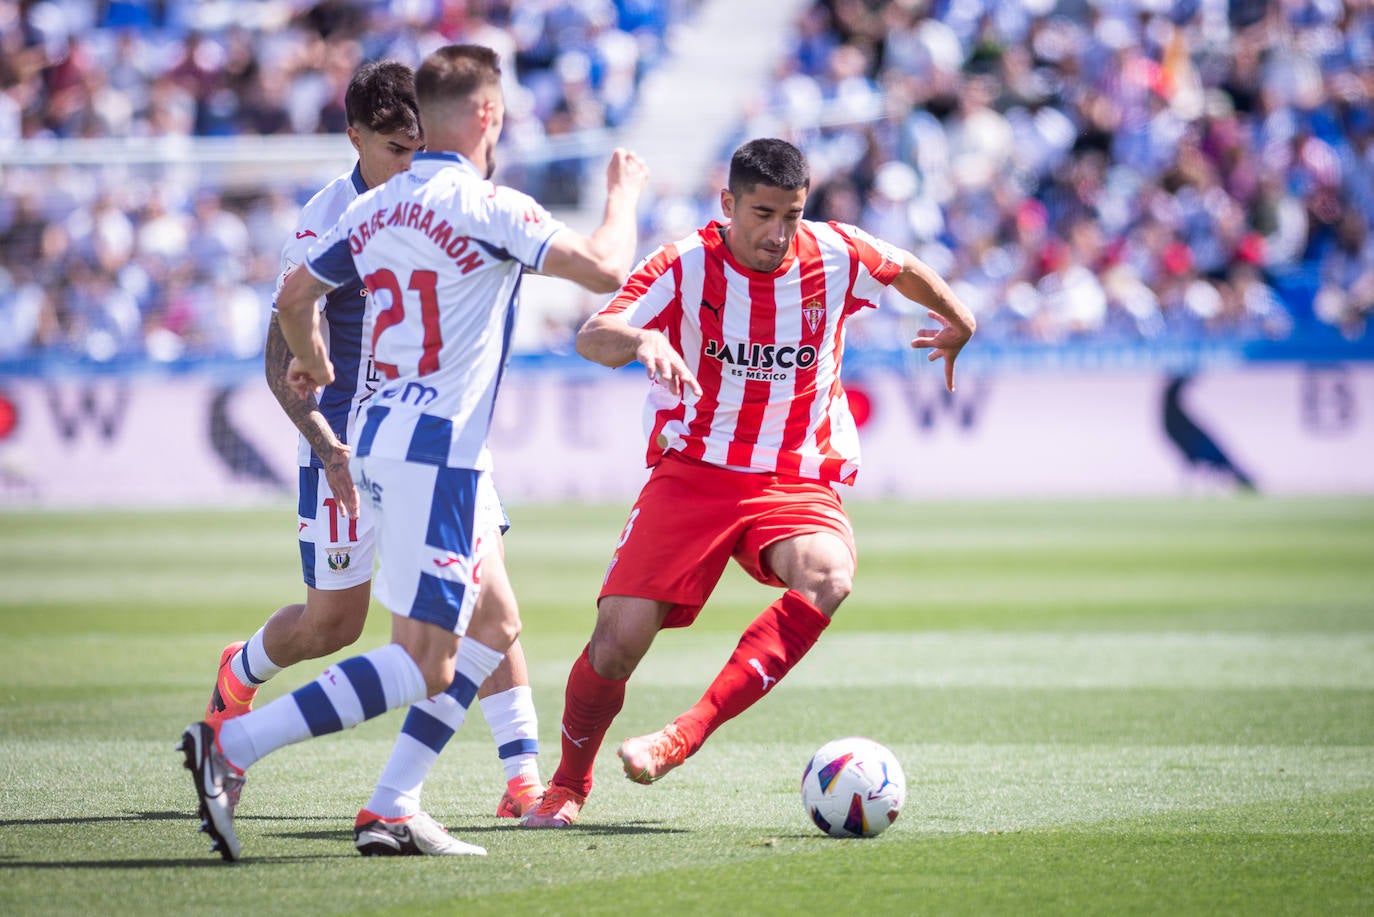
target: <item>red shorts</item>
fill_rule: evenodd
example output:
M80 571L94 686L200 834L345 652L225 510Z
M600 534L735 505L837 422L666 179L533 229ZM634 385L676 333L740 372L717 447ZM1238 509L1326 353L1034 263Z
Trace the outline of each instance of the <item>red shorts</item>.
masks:
M690 626L711 594L731 556L759 583L784 587L764 561L764 551L775 542L814 532L833 532L855 553L852 530L838 494L830 484L782 475L732 471L669 453L653 470L629 516L608 569L599 597L630 596L672 603L664 627Z

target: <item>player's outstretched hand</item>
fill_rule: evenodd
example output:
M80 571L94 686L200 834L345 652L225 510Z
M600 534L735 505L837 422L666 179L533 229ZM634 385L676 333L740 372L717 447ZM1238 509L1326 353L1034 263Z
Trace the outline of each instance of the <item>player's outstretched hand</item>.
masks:
M655 331L643 335L636 351L636 360L646 367L648 378L665 386L676 396L681 397L685 388L690 388L698 397L703 394L701 386L681 356L661 333Z
M288 365L286 373L286 383L300 397L305 398L314 394L318 389L331 383L335 379L332 364L326 361L321 365L312 368L298 357L293 356Z
M931 349L928 359L931 363L940 358L945 359L945 373L947 389L951 392L955 391L954 376L954 366L956 357L972 335L972 331L965 327L954 324L935 311L928 311L928 315L941 323L942 327L935 329L921 329L911 342L911 346L918 349L927 348Z
M621 188L638 194L646 185L648 177L648 167L638 155L622 148L618 148L613 152L607 167L607 186L609 191Z

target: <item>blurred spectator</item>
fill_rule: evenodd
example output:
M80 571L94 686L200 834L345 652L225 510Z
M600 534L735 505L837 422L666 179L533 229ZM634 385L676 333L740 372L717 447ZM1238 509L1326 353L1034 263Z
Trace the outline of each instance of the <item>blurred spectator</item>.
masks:
M1355 338L1364 335L1370 314L1374 314L1374 238L1367 221L1355 210L1346 210L1338 227L1335 244L1320 264L1320 285L1314 304L1314 310L1318 318L1338 328L1346 337Z

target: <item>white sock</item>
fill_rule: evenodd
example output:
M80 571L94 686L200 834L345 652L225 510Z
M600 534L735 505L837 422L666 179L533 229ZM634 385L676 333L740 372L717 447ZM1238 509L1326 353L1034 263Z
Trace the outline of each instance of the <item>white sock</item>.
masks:
M230 763L245 770L258 759L281 747L312 737L333 733L424 697L425 683L420 669L400 644L389 644L364 654L348 659L328 668L314 681L256 710L224 722L219 735L220 748Z
M495 670L504 656L470 638L463 638L459 645L453 682L445 692L415 703L408 712L403 726L366 809L382 818L400 818L418 813L423 783L445 745L462 724L479 685Z
M245 685L256 686L264 683L282 671L282 667L273 662L267 654L264 645L265 625L250 637L241 650L232 657L230 664L234 675Z
M536 758L538 751L538 724L530 687L526 685L518 685L505 691L478 700L489 727L508 781L523 774L538 778Z

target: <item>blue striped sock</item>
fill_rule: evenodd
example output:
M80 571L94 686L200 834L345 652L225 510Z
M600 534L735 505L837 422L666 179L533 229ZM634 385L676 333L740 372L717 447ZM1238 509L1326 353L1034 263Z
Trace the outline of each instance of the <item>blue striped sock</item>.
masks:
M260 758L283 746L355 726L364 720L424 697L424 677L409 655L398 643L389 645L349 659L327 669L314 681L252 712L225 722L220 731L220 746L228 760L244 770Z
M234 674L243 684L252 686L261 685L282 671L282 667L275 664L266 653L264 643L265 624L249 638L245 645L231 660L231 668Z
M412 815L420 811L420 796L423 783L445 745L462 724L479 686L499 664L504 656L468 637L460 641L453 682L445 692L416 703L411 707L385 767L366 809L381 817L394 818Z

